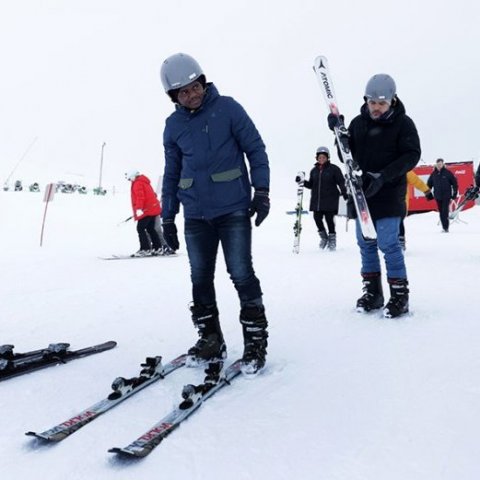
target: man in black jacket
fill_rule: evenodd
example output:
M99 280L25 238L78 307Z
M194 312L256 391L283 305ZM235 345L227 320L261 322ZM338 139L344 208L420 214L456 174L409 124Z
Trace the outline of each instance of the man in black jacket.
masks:
M313 212L314 218L320 237L320 248L334 251L336 247L335 214L338 215L339 199L340 194L346 199L348 199L345 184L345 180L339 167L330 162L330 153L328 147L320 146L316 152L316 163L310 174L309 179L304 181L304 186L311 190L310 211ZM328 236L322 219L325 218L328 231ZM297 182L300 177L296 177Z
M360 248L362 262L363 296L357 300L357 311L364 312L382 308L384 301L382 288L380 260L378 250L381 250L384 256L391 296L383 311L384 316L388 318L396 317L409 311L409 293L407 275L403 253L398 238L398 234L401 218L405 215L406 173L414 168L420 159L420 142L414 122L406 114L405 107L396 94L396 86L393 78L385 74L376 74L367 82L362 108L359 115L353 119L349 127L349 145L354 159L362 171L363 187L367 201L377 232L377 240L364 240L359 224L357 220L357 242ZM330 114L328 120L331 129L338 123L338 116Z
M431 174L427 182L429 188L433 189L434 197L437 203L438 209L443 230L446 234L449 230L449 209L450 201L456 198L458 190L458 183L453 173L445 167L444 160L440 158L436 162L436 166L434 170Z

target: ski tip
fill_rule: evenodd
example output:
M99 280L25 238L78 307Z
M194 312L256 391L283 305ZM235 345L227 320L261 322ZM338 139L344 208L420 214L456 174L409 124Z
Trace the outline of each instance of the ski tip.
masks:
M141 455L137 453L133 453L133 452L124 448L114 447L108 450L109 453L112 453L126 459L138 459L142 458L148 454L149 450L145 455Z
M42 441L46 442L50 441L50 438L46 437L39 433L32 431L29 431L24 433L26 436L30 436Z

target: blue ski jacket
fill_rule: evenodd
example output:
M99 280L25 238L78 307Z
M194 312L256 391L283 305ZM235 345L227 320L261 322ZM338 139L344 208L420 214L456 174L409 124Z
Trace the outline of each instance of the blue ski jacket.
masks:
M232 212L249 208L251 200L251 187L269 190L269 164L264 143L253 122L240 104L230 97L221 96L215 86L209 82L201 108L191 111L177 104L176 109L166 120L163 139L165 152L165 165L162 192L162 219L173 219L178 212L180 201L183 207L185 218L202 219L212 219ZM245 154L249 163L250 177L245 160Z

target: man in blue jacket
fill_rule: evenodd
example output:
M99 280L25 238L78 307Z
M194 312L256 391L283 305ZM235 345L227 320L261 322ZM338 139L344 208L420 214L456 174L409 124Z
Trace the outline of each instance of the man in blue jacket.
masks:
M251 251L251 226L250 217L256 214L255 225L259 226L269 213L269 164L264 144L254 124L240 104L230 97L220 95L213 83L207 83L205 75L196 60L187 54L179 53L166 58L161 68L161 79L165 91L175 104L175 111L167 118L164 133L165 165L162 196L162 218L165 240L176 251L179 247L175 217L182 203L185 220L185 238L191 270L193 301L191 308L192 319L200 338L188 352L187 365L194 366L220 361L226 357L226 347L220 326L214 284L215 265L219 242L221 244L228 271L238 293L240 301L240 321L243 327L244 345L242 372L247 375L255 375L264 367L267 343L267 323L260 284L253 269ZM250 165L247 169L245 155ZM253 199L251 193L253 185L254 191Z

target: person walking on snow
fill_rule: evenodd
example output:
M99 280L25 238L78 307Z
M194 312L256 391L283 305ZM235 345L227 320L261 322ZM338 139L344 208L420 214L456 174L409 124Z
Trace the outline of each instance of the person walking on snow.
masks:
M444 233L448 233L449 229L449 211L450 201L455 199L457 197L458 189L458 183L454 174L449 170L446 167L443 159L439 158L436 162L435 168L428 179L427 184L432 189L438 208L440 219Z
M137 221L137 231L140 244L140 249L135 253L130 256L134 257L142 257L150 255L163 254L161 239L155 228L155 223L156 219L161 213L161 206L148 178L137 170L131 170L125 174L125 178L131 182L131 202L134 220Z
M406 205L406 209L405 216L402 217L399 229L399 240L402 250L406 251L406 242L404 220L407 215L408 216L410 196L409 193L408 185L412 185L416 189L424 193L426 199L430 201L434 199L433 195L430 189L426 183L412 170L412 171L407 172L407 182Z
M167 118L164 131L165 166L162 195L162 218L165 240L174 251L179 247L175 217L179 209L179 202L183 204L185 238L191 271L193 303L190 308L194 325L197 329L200 337L196 344L188 350L187 365L196 366L221 362L226 356L226 346L220 325L214 285L215 267L219 243L221 244L227 268L240 300L240 322L243 328L244 346L241 369L245 375L255 375L265 366L268 333L260 283L253 269L251 249L252 230L250 217L256 214L255 225L259 226L269 214L269 164L264 144L254 124L241 105L232 98L220 95L214 83L207 83L205 75L197 61L187 54L179 53L166 58L161 67L161 80L165 91L175 104L175 111ZM245 155L250 165L247 169ZM251 198L252 185L255 192Z
M376 228L377 240L365 240L362 235L359 221L356 222L356 233L362 261L361 273L363 284L363 296L357 300L357 311L364 312L382 308L384 304L379 250L383 252L387 273L387 278L390 289L390 298L383 310L383 315L388 318L397 317L409 311L409 294L407 274L404 257L398 238L400 221L405 214L406 173L414 168L420 158L421 151L419 138L414 122L406 114L405 107L396 94L396 86L392 77L386 74L376 74L368 81L360 114L352 120L348 128L350 148L354 159L362 171L363 190ZM332 113L327 117L330 129L339 124L339 116Z
M319 249L327 249L333 252L336 248L335 214L338 215L339 199L340 193L346 201L348 198L345 185L345 180L340 168L330 162L330 153L328 147L320 146L316 152L316 163L314 167L310 172L309 179L304 181L304 186L311 190L310 209L313 213L314 218L320 237ZM328 236L322 219L325 218L328 230ZM296 179L297 183L301 180L297 175Z

